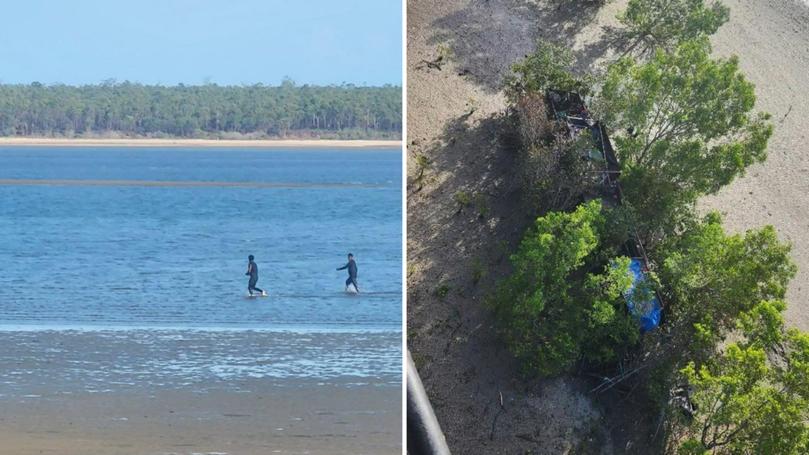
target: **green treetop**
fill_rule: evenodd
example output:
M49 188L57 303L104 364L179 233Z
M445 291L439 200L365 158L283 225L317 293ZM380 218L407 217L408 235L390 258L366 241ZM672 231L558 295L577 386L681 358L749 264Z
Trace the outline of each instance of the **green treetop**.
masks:
M588 93L591 82L591 78L587 76L577 76L571 70L574 59L570 49L540 39L537 43L535 51L513 65L512 70L513 74L506 80L506 93L513 101L524 92L544 94L546 90L573 91L584 95Z
M638 50L642 53L651 54L657 49L672 50L683 42L712 35L729 19L729 9L717 0L708 4L703 0L629 0L626 10L618 16L620 22L626 26L622 34L627 41L629 51Z
M796 455L805 454L809 448L809 335L796 330L785 331L781 315L786 305L781 301L763 301L744 315L739 325L741 340L728 345L720 355L699 366L692 361L680 373L692 391L690 397L696 413L689 419L678 419L680 424L672 428L668 443L670 451L685 455L724 454Z
M766 159L766 146L772 130L768 115L753 113L755 101L754 87L739 71L737 58L715 60L710 58L710 47L706 39L685 42L672 53L658 51L650 61L644 63L625 57L609 67L597 102L597 110L611 129L624 172L625 193L629 202L647 219L671 220L676 212L695 201L698 196L715 192L743 173L748 166Z
M600 257L609 256L610 247L600 242L609 223L602 211L601 202L595 200L578 207L574 212L551 212L537 219L534 228L526 234L517 252L510 257L514 273L500 284L497 293L491 302L506 342L510 349L521 361L526 372L549 376L568 371L579 359L597 363L617 360L623 348L637 341L639 334L638 327L625 310L621 295L631 284L628 258L618 257L601 265Z
M796 274L796 268L789 256L790 247L778 240L775 230L770 226L740 234L729 235L725 233L719 215L712 213L699 222L694 222L680 235L670 237L654 254L662 265L660 275L668 300L672 302L668 309L669 325L674 327L692 345L689 354L699 356L701 351L710 356L715 345L734 329L741 314L749 311L761 301L783 299L790 279Z

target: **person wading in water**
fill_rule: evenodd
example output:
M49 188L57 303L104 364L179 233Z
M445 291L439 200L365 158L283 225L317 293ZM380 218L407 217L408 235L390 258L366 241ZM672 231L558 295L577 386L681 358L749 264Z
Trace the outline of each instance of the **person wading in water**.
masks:
M249 275L248 290L249 295L253 297L253 291L259 292L263 296L267 296L267 293L263 290L255 286L258 280L258 268L254 260L254 256L249 254L248 259L248 266L247 271L244 275Z
M348 285L353 284L355 289L358 294L359 292L359 288L357 282L357 266L352 253L348 253L348 263L345 265L337 269L338 270L348 269L349 276L345 283L346 291L350 290Z

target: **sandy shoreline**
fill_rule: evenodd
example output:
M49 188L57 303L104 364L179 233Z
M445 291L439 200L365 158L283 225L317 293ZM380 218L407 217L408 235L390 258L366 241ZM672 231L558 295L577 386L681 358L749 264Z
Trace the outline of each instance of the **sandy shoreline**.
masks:
M398 356L387 351L402 338L398 333L330 333L216 332L171 330L79 331L0 331L0 344L9 347L0 353L0 439L3 443L2 453L25 454L271 454L329 454L333 453L392 454L401 453L401 380Z
M401 141L393 140L251 140L183 139L152 139L148 138L98 139L35 138L0 137L0 147L7 146L34 146L87 147L227 147L270 148L349 148L353 149L374 148L401 148Z
M226 391L147 390L125 393L77 393L59 396L33 396L12 399L0 397L3 415L0 419L0 438L3 442L3 453L79 455L92 454L189 454L194 453L241 454L323 454L344 453L367 454L401 454L401 396L399 387L373 385L353 386L347 383L320 385L314 381L291 380L282 386L258 380L242 383L243 394Z

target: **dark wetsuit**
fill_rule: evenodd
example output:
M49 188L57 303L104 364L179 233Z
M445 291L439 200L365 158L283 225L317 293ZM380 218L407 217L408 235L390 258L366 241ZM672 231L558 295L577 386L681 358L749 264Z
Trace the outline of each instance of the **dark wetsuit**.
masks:
M349 284L353 284L355 288L359 291L359 288L357 282L357 266L355 260L350 260L346 265L337 269L338 270L348 269L349 277L345 282L346 288Z
M263 294L264 291L262 289L255 287L258 279L258 269L256 263L250 260L248 267L248 272L245 274L250 276L248 287L248 291L252 296L253 290Z

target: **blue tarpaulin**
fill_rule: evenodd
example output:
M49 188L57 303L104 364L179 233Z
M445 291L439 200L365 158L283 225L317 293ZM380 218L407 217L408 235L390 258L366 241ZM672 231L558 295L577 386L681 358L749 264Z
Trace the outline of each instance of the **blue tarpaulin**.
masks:
M659 325L661 317L661 306L658 298L653 293L650 300L640 301L635 301L633 293L637 285L645 280L644 265L641 258L632 258L630 262L630 272L633 276L632 285L624 294L630 313L638 319L642 333L652 330Z

